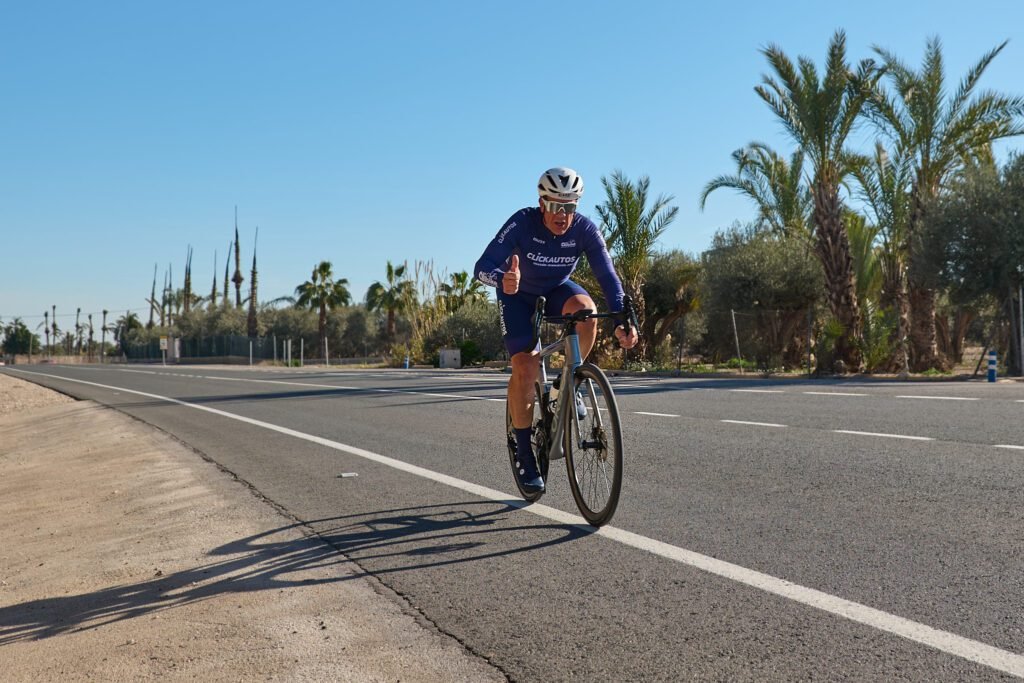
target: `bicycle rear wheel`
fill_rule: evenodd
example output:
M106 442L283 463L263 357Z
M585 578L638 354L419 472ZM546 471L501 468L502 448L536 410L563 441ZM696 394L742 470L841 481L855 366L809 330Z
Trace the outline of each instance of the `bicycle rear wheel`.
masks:
M616 509L621 489L623 464L621 426L617 404L608 379L600 368L590 363L584 363L574 374L574 390L577 397L577 408L568 412L573 417L565 432L564 447L571 491L581 513L592 526L602 526L610 521Z
M533 414L531 421L533 428L532 444L541 476L547 481L549 468L549 437L550 419L543 403L544 399L540 384L535 383L535 398ZM519 481L516 475L516 438L512 421L511 411L506 401L506 428L507 444L510 463L513 473L513 479L522 497L529 502L534 502L542 496L544 492L527 493L519 485Z

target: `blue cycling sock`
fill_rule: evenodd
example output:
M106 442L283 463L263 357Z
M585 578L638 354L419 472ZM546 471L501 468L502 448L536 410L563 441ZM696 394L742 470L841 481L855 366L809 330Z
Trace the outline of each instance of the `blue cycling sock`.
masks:
M532 428L529 427L525 428L515 428L517 447L517 454L524 454L528 453L533 456L531 440L532 434Z

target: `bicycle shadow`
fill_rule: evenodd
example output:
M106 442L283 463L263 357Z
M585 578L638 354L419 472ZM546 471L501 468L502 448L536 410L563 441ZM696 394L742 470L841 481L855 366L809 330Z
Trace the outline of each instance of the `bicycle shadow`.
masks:
M470 562L534 551L588 537L595 529L576 525L508 523L511 515L523 506L519 500L516 505L489 501L476 501L354 514L290 524L221 545L208 551L209 562L165 575L85 593L39 599L0 607L0 646L26 640L39 640L67 633L96 629L108 624L170 610L226 594L268 591L331 583ZM330 571L330 578L322 578L324 570ZM364 563L375 565L370 570L364 569ZM515 539L516 534L530 542Z

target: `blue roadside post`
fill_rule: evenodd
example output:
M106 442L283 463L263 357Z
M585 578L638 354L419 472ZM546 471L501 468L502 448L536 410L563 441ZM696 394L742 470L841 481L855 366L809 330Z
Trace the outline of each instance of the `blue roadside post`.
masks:
M409 369L410 365L410 359L408 355L406 355L404 361L404 369Z
M990 350L988 358L988 382L996 382L997 372L997 354L996 350Z

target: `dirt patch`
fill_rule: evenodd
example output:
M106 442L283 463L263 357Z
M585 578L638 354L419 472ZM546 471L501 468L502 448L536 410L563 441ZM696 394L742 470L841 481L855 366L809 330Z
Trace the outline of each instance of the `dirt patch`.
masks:
M36 408L74 402L71 398L59 393L29 382L21 380L6 374L0 374L0 417Z
M426 625L403 602L342 557L249 493L242 485L167 436L121 414L89 402L77 402L0 372L0 544L0 649L5 681L72 680L335 680L390 681L505 680L502 675L451 638Z

